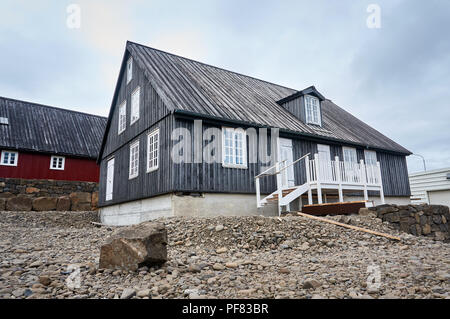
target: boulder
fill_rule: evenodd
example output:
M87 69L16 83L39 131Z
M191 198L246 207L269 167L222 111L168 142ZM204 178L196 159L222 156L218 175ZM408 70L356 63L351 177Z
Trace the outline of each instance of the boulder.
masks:
M2 198L6 199L15 197L15 195L10 192L1 192L0 194L0 198Z
M56 209L57 199L58 198L52 197L38 197L33 200L32 208L36 211L51 211Z
M69 211L71 207L71 201L69 197L67 196L62 196L57 199L56 210L59 211Z
M18 196L16 197L12 197L7 200L6 206L6 210L11 211L31 211L32 207L32 199L28 197L24 196Z
M100 253L99 268L118 269L135 271L142 266L146 266L161 265L167 261L167 231L164 224L155 222L145 222L137 225L120 228L114 231L111 236L107 239L105 245L101 246Z
M2 198L0 198L0 211L1 211L5 210L6 204L6 199Z
M366 216L373 217L373 218L377 217L376 210L373 210L374 207L370 207L368 208L360 208L358 214L362 216Z
M71 207L73 211L87 211L91 210L91 204L92 198L91 193L85 192L75 192L70 194L71 206Z

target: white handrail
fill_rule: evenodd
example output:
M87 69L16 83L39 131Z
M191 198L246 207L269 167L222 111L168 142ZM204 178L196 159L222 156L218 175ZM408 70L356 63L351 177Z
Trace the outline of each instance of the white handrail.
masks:
M279 163L285 162L287 160L283 160L281 161L276 163L261 173L257 175L254 177L255 179L264 176L262 175L267 176L269 176L277 174L277 172L276 172L272 174L264 174L268 171L275 167Z
M293 165L304 158L310 155L310 153L308 153L306 154L294 161L290 164L280 169L277 173L279 173L291 166Z

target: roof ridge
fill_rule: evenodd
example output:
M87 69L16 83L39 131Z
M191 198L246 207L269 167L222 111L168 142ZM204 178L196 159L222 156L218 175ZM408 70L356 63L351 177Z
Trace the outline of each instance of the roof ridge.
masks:
M282 85L272 82L265 80L252 76L251 76L241 73L216 66L203 62L189 58L176 54L159 49L142 44L135 42L127 40L127 43L131 43L140 46L153 50L166 54L193 62L197 63L220 70L241 76L242 76L273 85L283 88L295 91L300 91L296 89L295 89Z
M89 113L79 111L57 107L39 103L22 100L12 98L8 97L0 96L0 99L8 100L13 101L19 102L27 104L37 105L37 106L49 108L61 111L69 112L86 115L94 117L98 117L100 118L107 119L107 117Z

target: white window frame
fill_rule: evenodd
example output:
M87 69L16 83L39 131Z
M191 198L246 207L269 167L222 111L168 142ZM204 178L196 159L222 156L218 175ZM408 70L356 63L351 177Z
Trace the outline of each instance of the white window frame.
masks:
M131 103L130 122L130 126L136 122L139 119L140 115L140 87L138 86L133 92L131 95ZM132 102L136 101L136 99L134 97L137 93L137 104Z
M247 169L247 142L246 131L240 128L222 127L222 167ZM242 145L241 149L242 153L242 163L237 163L237 158L236 153L237 151L235 141L236 143L236 137L238 134L242 134ZM232 163L226 162L226 147L231 148L231 153ZM232 143L231 147L226 145L226 138L225 136L226 132L231 133L231 139Z
M377 155L376 151L368 150L364 150L364 154L365 162L366 165L376 165L377 161ZM376 161L372 162L373 158ZM372 160L369 158L372 157Z
M127 84L132 80L133 74L133 61L132 57L130 57L127 62L126 67L127 80Z
M132 179L138 177L139 173L139 140L136 141L130 144L129 153L129 179ZM134 149L137 149L135 155L134 153ZM137 156L135 157L137 158L133 158L133 155Z
M125 131L127 123L126 122L126 100L122 102L119 107L118 122L118 135Z
M351 163L356 164L358 163L357 154L356 148L343 146L342 148L343 152L343 159L344 163ZM345 152L346 150L352 152L355 156L355 162L346 160Z
M108 201L113 199L114 173L115 158L113 157L107 160L107 170L106 174L107 174L106 180L105 201ZM112 166L112 171L109 170L109 167ZM111 183L109 185L109 179L111 179ZM111 175L108 174L111 172Z
M1 155L0 161L0 165L7 166L16 166L18 165L18 161L19 153L16 151L2 150ZM11 164L10 161L10 156L11 154L15 154L14 159L14 163ZM8 163L4 163L5 155L8 154Z
M321 115L320 100L316 97L309 95L305 95L304 101L305 107L305 114L306 122L309 124L313 124L321 126ZM312 101L315 101L316 104L313 104Z
M50 159L50 169L55 170L64 170L65 166L65 158L64 156L60 156L52 155ZM56 164L57 166L55 167L54 168L53 163L55 159L57 160ZM59 160L61 160L61 167L58 167L59 163Z
M157 170L159 166L159 158L160 150L159 152L160 147L159 136L160 138L159 131L159 127L151 132L147 135L147 168L146 172L148 173ZM154 164L156 161L156 165Z

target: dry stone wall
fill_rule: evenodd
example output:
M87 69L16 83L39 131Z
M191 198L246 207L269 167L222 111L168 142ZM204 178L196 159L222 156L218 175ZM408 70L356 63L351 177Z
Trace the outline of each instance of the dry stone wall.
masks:
M430 205L424 204L422 205L381 205L368 208L367 211L371 211L384 221L392 223L399 229L405 232L418 236L422 235L431 237L437 240L450 241L450 231L449 226L450 216L449 207L442 205Z
M11 211L51 211L55 210L60 211L87 211L96 210L98 206L98 183L90 182L68 181L46 180L15 179L11 178L0 178L0 211L4 210Z

